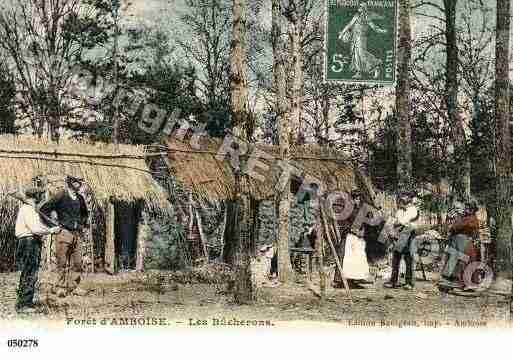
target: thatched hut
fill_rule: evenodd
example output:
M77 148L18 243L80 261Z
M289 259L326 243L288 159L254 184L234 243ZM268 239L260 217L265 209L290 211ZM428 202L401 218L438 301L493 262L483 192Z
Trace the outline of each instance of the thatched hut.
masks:
M235 179L230 156L221 140L209 138L205 136L201 137L199 142L189 139L182 140L175 136L171 136L167 141L167 164L172 175L181 183L189 188L201 198L223 200L232 199L234 193ZM370 182L352 162L347 156L336 150L315 145L302 145L291 148L293 170L291 170L292 187L297 186L303 181L313 182L320 186L325 193L340 191L351 193L354 189L360 190L366 201L370 203L374 201L375 194ZM246 177L243 190L250 194L252 198L259 201L273 198L276 193L276 188L281 172L279 150L277 146L256 144L247 146L246 151L241 151L239 156L242 172L252 173Z
M63 185L64 175L70 175L83 179L88 188L87 194L92 215L92 231L90 237L91 259L99 258L107 270L114 271L120 243L129 242L134 265L141 269L144 246L138 239L141 229L138 225L138 219L143 206L150 210L165 211L169 206L166 193L155 181L146 164L147 158L144 147L138 146L95 144L69 141L53 144L31 138L0 136L0 213L2 220L0 227L0 270L9 270L13 268L16 243L14 237L14 224L19 203L6 194L19 190L30 183L36 176L44 178L49 184L49 191Z
M239 162L240 180L240 193L245 193L250 200L249 205L241 208L247 215L241 216L250 220L243 226L247 231L254 248L261 225L259 213L259 203L273 200L282 177L284 164L281 160L278 147L261 144L232 144L230 138L224 141L205 137L180 137L180 133L175 133L165 141L168 154L166 160L170 174L180 183L191 190L200 198L228 201L229 208L236 195L235 163ZM336 150L315 145L302 145L291 148L292 159L290 163L291 192L297 195L298 204L304 202L305 214L310 191L317 189L317 193L329 194L335 192L352 193L355 189L360 192L364 201L375 205L376 196L371 183L346 155ZM230 243L242 234L233 232L233 228L238 228L236 210L231 213L228 208L225 223L223 258L229 262L234 250ZM296 234L288 238L293 242L300 237ZM238 148L239 152L235 155L232 148ZM314 218L315 222L320 218Z

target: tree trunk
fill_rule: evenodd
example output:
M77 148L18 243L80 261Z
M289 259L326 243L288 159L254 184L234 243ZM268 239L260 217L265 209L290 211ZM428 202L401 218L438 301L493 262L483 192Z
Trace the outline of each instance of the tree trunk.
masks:
M193 263L197 263L198 260L203 257L203 251L201 243L201 235L199 229L199 224L197 220L195 212L193 195L192 190L189 194L188 205L188 215L187 238L187 250L191 258Z
M251 268L251 262L253 250L252 241L252 220L251 201L249 195L245 194L240 195L239 203L240 209L238 212L238 226L239 239L235 257L236 267L236 271L234 291L234 298L236 303L241 304L251 304L256 300L255 295L256 291Z
M453 190L458 199L463 200L470 196L470 164L467 150L463 119L458 116L459 109L458 108L458 58L459 56L457 44L456 23L456 12L457 0L444 0L445 19L446 27L445 31L446 43L446 103L448 119L453 128L452 137L454 145L454 156L455 167L453 173L454 175L452 180Z
M234 124L234 133L237 138L244 138L246 133L243 129L248 123L248 89L246 75L247 25L246 13L247 9L247 0L233 0L233 22L231 52L231 102ZM250 219L251 211L249 197L246 191L246 181L242 182L240 169L235 169L235 198L238 204L235 237L236 241L234 261L235 267L235 276L234 297L236 302L240 304L252 303L255 299L251 268L251 252Z
M320 142L319 140L319 145L325 145L330 142L329 141L329 117L331 106L330 96L328 91L325 91L327 92L323 94L322 107L322 121L324 133L324 137Z
M273 0L272 5L272 22L273 58L273 66L274 84L276 91L276 112L278 120L278 127L279 147L280 157L286 167L290 162L291 158L290 149L290 125L288 115L288 110L286 88L285 64L282 22L282 16L280 0ZM290 178L287 178L282 188L277 188L275 197L276 211L278 219L277 251L278 263L278 277L280 282L284 283L288 281L292 274L292 268L289 255L289 222L290 200Z
M512 273L511 243L512 237L512 231L511 216L512 212L511 203L511 143L509 87L510 33L510 1L497 0L496 60L496 83L495 88L496 104L495 149L494 153L496 166L495 185L496 206L495 215L495 229L497 253L496 258L496 264L497 276L506 279L511 279Z
M119 65L118 61L119 53L119 27L117 9L114 18L114 24L115 28L114 41L113 57L114 65L114 76L115 86L114 99L118 98L119 86ZM112 141L113 144L118 145L119 143L119 132L120 128L119 109L119 101L114 102L114 110L112 124L113 122Z
M398 58L398 70L396 94L397 122L397 136L398 140L397 163L398 186L399 190L411 190L413 185L412 174L412 148L411 135L410 110L410 83L409 76L411 57L411 42L410 9L410 0L401 0L399 12L399 31Z
M235 234L235 225L238 208L237 204L231 200L226 202L226 221L224 230L223 241L223 254L222 258L223 262L231 266L234 264L234 255L237 238Z
M290 28L292 41L291 53L292 61L292 88L291 111L292 135L294 136L294 141L298 143L301 136L301 126L303 90L304 75L303 70L303 50L301 42L302 42L303 22L302 16L296 8L292 23Z

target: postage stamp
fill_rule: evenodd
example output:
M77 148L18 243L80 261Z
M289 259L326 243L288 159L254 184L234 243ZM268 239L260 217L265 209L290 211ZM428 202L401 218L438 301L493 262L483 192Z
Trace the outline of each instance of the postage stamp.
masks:
M396 59L397 20L397 12L396 1L388 0L371 1L345 0L326 1L325 62L325 79L329 82L393 85L395 81Z

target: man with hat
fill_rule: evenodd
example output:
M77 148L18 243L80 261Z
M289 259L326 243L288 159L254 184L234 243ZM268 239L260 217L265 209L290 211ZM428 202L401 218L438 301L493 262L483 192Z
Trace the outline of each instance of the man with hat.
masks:
M65 180L65 188L50 198L41 205L40 209L45 215L50 216L52 212L56 213L58 221L62 228L61 232L56 236L56 248L57 266L59 274L58 281L52 291L60 297L64 297L69 294L80 295L86 295L85 291L79 288L81 277L82 268L81 241L81 235L84 228L87 224L88 215L88 211L86 203L83 197L80 193L82 186L82 180L68 175Z
M33 300L35 292L35 286L37 282L41 256L43 236L50 234L59 234L60 228L56 226L50 228L42 223L40 216L36 211L36 207L42 197L44 190L37 187L30 187L24 191L25 197L19 210L16 222L15 231L16 237L18 238L17 261L21 267L21 274L17 294L16 309L18 313L29 314L36 312Z
M415 233L416 223L418 219L419 215L418 211L413 200L415 196L412 192L400 192L398 196L398 209L395 216L395 222L394 226L398 231L398 237L393 247L392 262L392 272L390 280L384 284L385 288L398 288L400 263L403 257L406 263L405 285L404 288L410 290L414 288L415 284L415 259L417 255L417 250L414 239Z

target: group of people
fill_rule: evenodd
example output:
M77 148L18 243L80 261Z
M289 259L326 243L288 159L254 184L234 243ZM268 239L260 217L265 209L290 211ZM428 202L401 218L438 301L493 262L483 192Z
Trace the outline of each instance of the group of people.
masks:
M469 264L479 260L480 253L476 248L474 244L480 235L480 224L477 216L478 206L477 202L471 199L463 203L457 201L448 215L448 229L446 246L441 255L439 289L444 290L450 288L459 288L465 290L472 290L481 280L478 272L473 275L470 280L465 278L465 270ZM384 283L384 287L388 289L402 288L410 291L415 288L416 271L422 252L420 237L424 235L434 240L442 239L438 233L431 230L432 226L419 223L419 214L415 194L411 192L402 192L397 196L398 207L392 221L393 231L391 245L391 274L389 279ZM337 254L342 259L342 272L351 289L364 288L365 284L373 283L368 260L366 231L369 227L356 231L352 226L360 206L360 200L358 192L354 192L349 200L353 201L354 213L343 221L337 222L341 236L346 239L337 249ZM344 286L342 276L337 267L332 284L336 289ZM275 255L271 267L271 273L275 278L278 269ZM400 266L403 259L405 263L404 284L400 279ZM336 214L340 208L344 208L345 204L335 202L333 207ZM313 227L307 232L307 237L315 237L316 232ZM428 254L440 260L440 252ZM435 232L438 238L431 238ZM315 239L310 241L315 244ZM387 252L386 247L383 252Z
M456 289L473 290L481 281L480 272L471 273L469 279L465 275L465 271L468 265L479 260L480 253L475 246L480 234L480 223L477 216L478 204L476 200L470 199L464 202L456 202L448 216L448 224L447 241L441 257L440 267L440 279L437 286L442 290ZM416 269L420 259L421 252L419 247L421 235L432 228L428 225L424 225L419 222L419 211L417 207L414 194L405 192L398 195L398 207L393 220L396 236L392 244L392 259L391 263L392 269L389 280L384 283L385 288L393 289L401 287L407 290L415 289ZM400 284L400 264L403 259L405 263L404 284ZM439 257L441 253L430 253L431 256ZM348 266L347 276L351 279L351 271ZM346 255L352 253L346 249ZM350 260L349 265L355 260ZM363 253L361 257L365 258Z
M88 209L81 191L83 185L82 180L67 175L64 189L45 199L45 188L36 185L25 190L23 202L20 208L16 223L16 235L18 239L17 261L21 267L21 272L16 305L16 310L20 313L29 313L38 311L34 298L35 289L38 277L43 241L52 238L55 242L58 278L52 287L52 292L59 297L88 294L81 287L82 258L80 248L83 230L88 224ZM474 241L480 235L480 224L476 215L478 208L477 201L470 200L463 205L456 205L452 212L447 247L441 270L440 289L454 288L471 289L480 279L472 276L470 282L464 278L466 264L479 260L479 254L474 245ZM418 222L419 213L411 194L403 193L398 196L398 209L393 220L398 235L392 246L392 270L391 277L383 286L391 289L401 287L412 290L415 286L415 272L418 255L416 236L420 234ZM361 284L369 282L370 274L366 251L366 243L362 231L354 231L352 225L359 207L359 195L353 192L354 213L340 225L341 236L345 236L345 248L339 248L338 256L343 257L343 273L352 288L361 288ZM405 285L400 285L399 270L402 259L406 262ZM341 273L336 269L333 286L341 288L343 284ZM314 248L316 230L311 229L307 237ZM273 258L270 273L275 276L277 272L277 260Z
M480 237L480 223L477 216L478 204L476 200L470 199L464 202L455 202L448 215L448 221L447 242L443 251L440 269L440 279L437 286L443 290L454 288L466 290L473 290L482 279L479 272L473 273L469 279L465 278L465 271L468 265L479 260L479 252L474 245ZM426 228L418 223L418 211L413 202L411 197L405 196L400 196L398 210L396 214L396 224L399 228L399 235L393 246L392 252L392 272L390 280L383 285L387 288L396 288L401 286L399 282L399 271L401 260L404 259L406 265L404 289L411 289L415 288L415 271L419 258L418 236L422 234ZM438 252L430 254L438 257Z
M55 246L58 274L57 282L52 285L52 293L62 298L71 295L83 296L88 293L80 287L82 267L82 258L80 249L83 230L88 224L88 209L81 191L83 184L82 180L67 175L65 179L65 185L63 189L45 199L46 188L36 185L32 186L24 191L20 208L18 213L15 230L18 239L17 260L21 273L17 294L16 309L18 313L34 313L39 310L38 305L34 298L40 264L43 241L55 240ZM46 244L51 246L51 242Z

